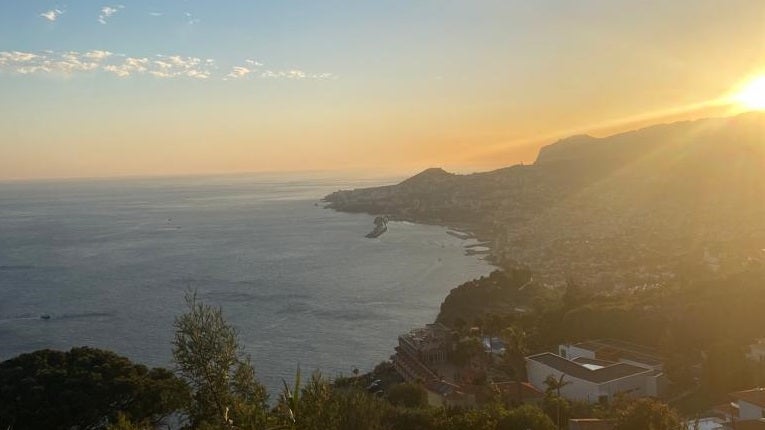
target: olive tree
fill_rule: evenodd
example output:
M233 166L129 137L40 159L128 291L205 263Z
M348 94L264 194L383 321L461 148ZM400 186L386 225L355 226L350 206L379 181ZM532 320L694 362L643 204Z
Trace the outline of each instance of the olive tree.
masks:
M265 389L257 380L249 357L243 351L239 344L237 331L224 318L221 308L204 304L198 300L196 292L190 292L185 296L187 311L175 319L175 338L173 342L173 355L177 372L190 387L192 394L187 414L192 426L198 428L227 428L250 429L263 428L267 418L267 394Z

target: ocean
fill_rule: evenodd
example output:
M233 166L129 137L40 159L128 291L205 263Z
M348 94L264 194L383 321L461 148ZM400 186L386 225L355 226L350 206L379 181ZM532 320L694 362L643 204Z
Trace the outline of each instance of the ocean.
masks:
M174 318L184 311L184 293L195 289L203 302L222 307L226 319L238 329L241 346L251 355L260 380L275 394L284 378L290 381L299 365L303 374L318 369L327 376L350 375L355 367L365 372L391 355L399 334L433 321L446 294L460 283L489 273L493 267L479 256L467 256L465 247L477 243L449 235L444 227L391 222L387 233L374 240L363 237L374 227L372 215L340 213L324 208L319 199L332 191L395 182L390 180L339 179L322 175L240 175L180 178L14 182L0 183L0 361L42 348L63 349L84 345L108 349L150 366L170 366Z

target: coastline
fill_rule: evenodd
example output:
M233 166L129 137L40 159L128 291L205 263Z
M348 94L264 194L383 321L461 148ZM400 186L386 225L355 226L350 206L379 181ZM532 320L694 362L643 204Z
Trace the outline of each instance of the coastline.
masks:
M21 237L0 235L5 242L31 251L26 255L4 255L2 264L14 270L0 270L0 283L10 286L2 294L10 314L51 315L49 322L39 319L4 321L2 359L43 348L66 349L84 344L110 350L151 366L168 366L174 314L181 312L183 293L189 288L197 288L205 300L223 308L228 319L242 331L242 343L252 355L259 375L270 391L278 390L282 378L291 376L297 363L307 370L321 369L326 375L348 374L354 366L368 371L391 355L398 335L436 318L441 300L453 286L488 273L493 269L479 257L465 257L463 243L445 234L443 228L416 223L390 225L392 229L378 240L364 238L375 217L324 210L313 204L335 186L335 181L308 186L264 183L255 178L248 188L237 178L229 182L180 181L168 190L163 181L154 186L129 182L62 187L61 198L47 202L38 216L60 218L50 233L67 239L65 261L47 252L54 245L38 236ZM39 195L47 190L34 188L28 193L3 205L36 213ZM7 210L3 219L8 231L27 229L36 218L14 217ZM184 227L180 230L164 231L170 217ZM108 298L102 293L105 280L114 280ZM129 193L113 193L113 186L128 189ZM116 299L125 306L112 305Z
M497 262L497 257L494 251L495 239L487 229L475 223L457 223L451 222L445 223L432 220L417 219L367 211L349 211L334 207L326 198L321 200L324 205L324 209L342 213L357 214L361 213L378 218L384 216L389 220L387 231L391 231L390 227L398 222L418 225L439 227L444 228L447 235L465 242L472 240L476 243L463 244L466 257L477 257L496 269L502 269ZM454 289L466 282L470 282L476 278L467 278L450 288ZM424 325L438 322L441 310L432 321L422 323ZM448 293L440 299L439 308L450 294ZM359 375L360 378L373 374L375 370Z

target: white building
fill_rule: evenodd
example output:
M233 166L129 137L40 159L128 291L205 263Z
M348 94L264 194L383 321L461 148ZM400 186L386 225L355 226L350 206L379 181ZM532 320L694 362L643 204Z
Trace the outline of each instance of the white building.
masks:
M738 419L743 421L750 420L756 420L765 419L765 388L757 388L749 390L736 392L730 395L738 406Z
M749 350L747 353L747 358L752 361L759 363L765 363L765 338L761 338L754 343L749 346Z
M652 348L623 341L612 339L600 339L572 344L559 345L559 355L565 358L574 359L580 357L630 364L636 366L648 368L655 370L663 370L663 362L656 351Z
M724 417L725 422L724 429L747 430L765 430L765 389L761 388L756 388L750 390L735 392L730 394L732 402L715 407L715 411Z
M526 358L528 380L536 389L546 390L545 380L551 376L556 379L562 378L565 385L561 388L560 393L562 397L572 400L578 400L591 403L611 401L618 394L625 394L637 397L650 396L659 397L663 387L663 374L658 370L626 363L607 361L584 357L578 357L570 359L550 353L541 353Z

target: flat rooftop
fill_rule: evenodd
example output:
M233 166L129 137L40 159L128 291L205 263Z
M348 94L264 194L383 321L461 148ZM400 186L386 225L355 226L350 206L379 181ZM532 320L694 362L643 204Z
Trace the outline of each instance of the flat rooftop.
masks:
M663 362L655 349L625 341L614 339L597 339L578 343L573 345L578 348L584 349L597 353L604 353L617 354L620 358L645 364L651 366L660 366Z
M547 352L527 357L527 360L535 361L575 378L599 384L619 379L630 376L644 373L648 374L653 373L651 369L646 368L623 363L616 363L604 362L600 360L589 360L596 361L598 366L602 363L609 363L608 365L594 369L587 368L583 364L597 364L595 363L582 363L573 361L551 353Z

